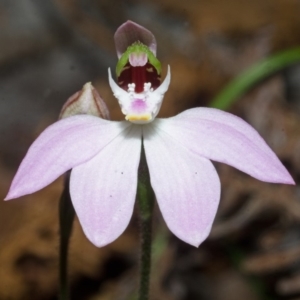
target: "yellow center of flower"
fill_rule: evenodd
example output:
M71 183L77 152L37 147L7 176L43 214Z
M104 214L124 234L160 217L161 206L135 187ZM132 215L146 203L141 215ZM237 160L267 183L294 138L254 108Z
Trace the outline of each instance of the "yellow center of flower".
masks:
M150 121L152 117L151 113L148 113L139 115L135 114L130 114L126 115L125 119L128 121L134 122L135 121Z

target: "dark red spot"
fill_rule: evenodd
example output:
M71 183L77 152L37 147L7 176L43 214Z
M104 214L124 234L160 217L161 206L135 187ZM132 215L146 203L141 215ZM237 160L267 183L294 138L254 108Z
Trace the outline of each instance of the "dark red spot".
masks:
M153 89L155 89L160 85L161 81L161 77L157 72L155 68L149 63L148 62L145 66L139 67L134 67L127 63L123 69L119 77L118 78L118 82L120 87L127 91L128 89L128 84L135 83L135 93L139 93L143 92L144 88L144 83L146 83L150 82Z

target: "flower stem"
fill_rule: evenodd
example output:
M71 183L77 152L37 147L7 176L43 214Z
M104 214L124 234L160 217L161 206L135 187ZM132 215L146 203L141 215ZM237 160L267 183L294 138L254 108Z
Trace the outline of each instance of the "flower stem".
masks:
M143 144L142 146L141 155L141 159L139 167L139 175L138 185L137 198L139 209L140 220L141 226L140 225L141 243L140 272L140 282L138 300L149 300L149 287L151 264L152 221L152 215L154 203L154 193L151 187L150 182L150 178L149 171L147 166L145 154Z
M68 172L65 177L64 189L61 196L59 204L59 215L60 237L59 270L59 281L60 285L59 298L61 300L69 300L69 293L67 275L68 257L69 239L72 231L72 227L75 213L71 200L69 190L69 185L70 173Z

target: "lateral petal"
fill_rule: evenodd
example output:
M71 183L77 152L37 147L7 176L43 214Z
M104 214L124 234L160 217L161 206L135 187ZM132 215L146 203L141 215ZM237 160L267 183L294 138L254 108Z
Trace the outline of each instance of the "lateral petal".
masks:
M97 117L85 115L78 115L61 120L51 125L43 131L37 139L33 142L21 164L14 178L8 194L5 200L11 199L35 192L43 188L48 185L61 175L72 168L90 159L94 156L104 147L129 126L126 122L114 122L105 120Z
M230 165L262 181L277 183L294 184L294 181L286 169L274 153L254 128L240 118L231 114L217 109L209 108L195 108L186 111L172 118L156 120L158 127L176 140L185 147L197 154L210 159Z
M215 169L211 162L205 158L197 156L181 145L164 132L160 131L160 127L151 124L144 126L143 132L146 157L150 174L151 184L155 193L160 209L168 227L177 237L186 242L197 247L205 240L209 233L218 207L220 196L220 181Z
M132 215L137 188L137 175L140 157L141 145L141 127L135 125L128 128L93 158L87 162L76 167L71 171L70 188L71 198L76 212L83 229L88 239L96 246L101 247L110 243L120 236L127 226Z

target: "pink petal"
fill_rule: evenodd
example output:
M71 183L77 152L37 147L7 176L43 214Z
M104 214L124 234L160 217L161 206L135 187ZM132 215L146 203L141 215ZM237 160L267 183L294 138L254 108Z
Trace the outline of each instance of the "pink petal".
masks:
M127 21L119 27L115 33L114 37L118 58L120 58L127 48L135 42L139 41L145 45L148 46L151 51L156 55L156 41L154 35L150 31L143 27L131 21Z
M105 146L130 125L125 122L112 122L95 117L86 115L81 115L70 117L57 122L47 128L34 142L29 149L18 170L15 176L8 194L5 200L15 198L38 191L46 186L68 170L90 159L94 156Z
M168 227L178 238L192 245L197 246L205 240L209 233L218 207L220 196L220 181L215 169L211 162L205 158L197 156L172 139L165 133L161 131L159 127L152 124L144 127L144 142L147 161L150 173L151 183L155 193L160 209Z
M254 128L238 117L220 110L209 108L194 108L186 111L176 116L169 119L156 120L158 127L188 149L197 154L210 159L228 164L260 180L268 182L279 183L294 184L294 181L286 169L282 164L274 153Z
M85 233L89 240L98 247L104 246L118 238L126 228L132 215L137 188L137 172L140 158L141 142L141 127L135 125L127 129L92 159L86 163L74 168L71 173L70 186L70 190L72 201L80 222Z

